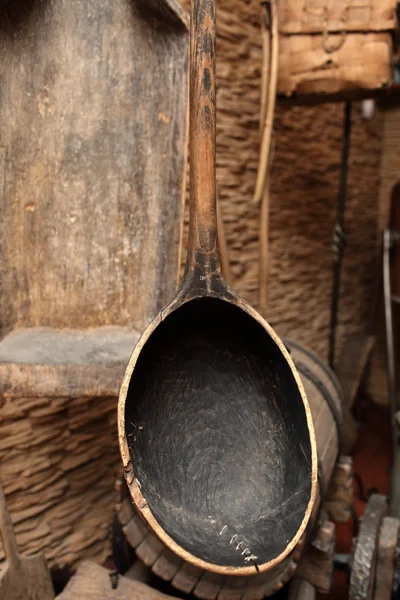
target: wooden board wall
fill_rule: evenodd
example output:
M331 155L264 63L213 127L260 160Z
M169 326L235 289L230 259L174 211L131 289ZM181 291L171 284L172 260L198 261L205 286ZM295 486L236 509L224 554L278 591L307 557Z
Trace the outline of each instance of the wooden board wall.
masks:
M332 233L336 209L342 133L343 104L335 103L312 107L290 106L280 102L277 109L275 147L272 177L270 240L271 261L269 305L266 316L279 333L306 344L327 360L332 270ZM217 148L217 180L222 213L225 222L235 289L253 305L257 306L259 207L252 205L251 199L255 183L259 145L259 116L261 60L259 0L220 0L218 9L217 80L218 89ZM353 128L350 159L349 188L346 216L347 247L344 261L339 320L339 352L344 333L364 331L368 322L374 271L374 256L377 240L379 173L382 126L382 116L378 113L370 123L361 119L360 104L356 102L353 114Z

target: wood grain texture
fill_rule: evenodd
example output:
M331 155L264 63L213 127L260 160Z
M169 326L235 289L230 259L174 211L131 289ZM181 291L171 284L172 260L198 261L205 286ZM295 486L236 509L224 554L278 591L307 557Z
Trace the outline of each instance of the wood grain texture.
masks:
M397 556L397 551L400 528L400 520L390 517L384 517L379 535L378 551L376 571L376 576L374 598L376 600L392 600L392 595Z
M291 584L289 589L288 596L288 600L315 600L316 596L316 592L313 586L307 582L303 581L299 579L295 579Z
M44 554L27 557L21 557L19 565L14 568L6 563L0 574L0 591L1 597L5 600L53 600L55 596L50 575Z
M285 339L285 343L300 375L308 398L313 418L316 436L319 464L319 477L322 493L326 494L340 451L343 421L342 408L342 393L340 385L335 375L331 370L314 352L292 340Z
M329 6L324 0L317 0L311 4L305 0L285 0L279 3L280 30L281 36L279 93L288 96L306 96L315 100L344 99L364 93L369 98L374 90L379 90L389 85L392 81L391 63L394 50L392 36L397 21L395 0L365 0L362 5L340 0ZM369 68L365 69L364 59L368 61Z
M340 354L336 369L338 378L341 384L343 392L344 405L350 410L354 405L359 388L370 358L374 346L375 340L374 336L358 334L354 334L346 339L343 345L341 354Z
M1 193L2 231L0 243L1 273L0 328L4 330L20 326L83 327L113 324L145 326L175 290L179 240L186 133L188 36L183 12L173 0L146 3L157 11L158 20L141 18L135 2L103 0L78 1L50 0L46 2L29 2L30 10L17 24L3 7L0 13L0 28L7 28L0 37L0 74L3 91L0 102L4 175ZM168 20L167 25L159 21L164 15Z
M120 576L118 579L118 584L116 589L112 589L110 577L110 572L96 564L85 560L79 567L76 573L70 581L64 591L57 598L61 600L101 600L164 600L171 599L171 597L159 592L143 583L136 581L134 582L127 578Z
M324 502L324 507L333 522L338 523L344 523L349 521L352 517L354 501L353 466L352 458L347 456L340 456L335 468L334 472L327 491L327 495Z
M333 561L335 549L335 525L329 521L323 521L317 527L313 539L301 559L295 576L307 582L314 588L320 592L326 593L330 591L332 583L333 569Z
M46 560L42 554L34 556L28 557L19 554L11 519L8 509L2 485L0 480L0 538L2 542L6 557L6 562L0 571L0 597L6 600L53 600L54 596L54 592L49 571L47 567Z
M336 372L342 387L345 419L344 418L343 451L350 454L356 442L358 434L358 425L351 412L362 384L367 378L367 371L375 343L375 336L358 333L347 336L344 340L340 354L337 363Z
M190 141L189 145L190 159L190 246L188 254L188 266L190 260L198 260L194 253L217 253L216 179L216 151L215 147L216 131L216 61L215 57L216 31L216 0L193 0L193 8L191 14L191 49L190 72Z
M366 0L361 3L351 2L347 0L338 0L333 4L327 4L325 0L315 0L311 3L307 0L284 0L279 3L281 31L285 33L322 33L326 26L330 32L352 31L381 30L392 30L396 25L396 0Z
M378 544L378 538L380 529L383 519L387 513L387 501L385 497L378 495L372 495L369 500L363 517L354 553L350 581L349 600L372 600L373 596L376 567Z

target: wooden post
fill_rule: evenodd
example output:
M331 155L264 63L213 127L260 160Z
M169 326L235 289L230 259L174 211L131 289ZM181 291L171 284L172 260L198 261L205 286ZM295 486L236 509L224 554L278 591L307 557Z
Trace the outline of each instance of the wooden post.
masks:
M328 513L333 522L338 523L343 523L347 522L352 518L354 501L353 470L353 462L351 457L345 456L340 456L332 477L324 504L324 508Z
M305 580L319 591L326 593L330 591L332 581L333 565L333 559L335 548L335 527L332 522L325 520L318 527L311 543L308 547L303 556L295 575L300 579Z

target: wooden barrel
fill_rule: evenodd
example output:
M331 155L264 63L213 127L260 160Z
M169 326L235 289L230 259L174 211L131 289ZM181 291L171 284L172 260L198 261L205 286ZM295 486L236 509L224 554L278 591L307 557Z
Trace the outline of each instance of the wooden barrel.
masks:
M340 386L333 372L312 352L292 340L285 340L285 344L301 377L308 399L314 421L319 462L319 493L308 531L298 546L280 563L273 569L263 573L245 577L220 575L206 571L174 554L151 530L135 510L126 485L121 476L116 485L117 496L116 505L118 518L128 542L135 550L138 557L143 563L151 568L154 574L171 583L177 589L187 594L192 593L198 598L205 600L241 600L255 600L270 596L280 589L294 575L302 552L318 515L321 500L324 496L340 451L342 431L342 400Z
M319 480L321 496L323 497L332 475L337 458L341 451L342 439L342 392L338 380L332 371L317 355L298 343L291 340L285 340L285 344L298 371L302 380L312 413L316 436L319 465Z

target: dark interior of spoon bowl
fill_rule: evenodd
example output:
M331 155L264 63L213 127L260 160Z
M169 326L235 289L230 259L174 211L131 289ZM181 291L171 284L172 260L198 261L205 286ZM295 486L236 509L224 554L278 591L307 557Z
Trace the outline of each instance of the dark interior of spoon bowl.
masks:
M265 330L244 311L220 300L201 299L189 302L173 313L160 324L143 348L132 376L126 401L125 426L135 474L154 517L171 538L196 557L220 566L249 566L266 563L280 555L299 530L310 499L312 462L310 439L303 402L291 370L278 347Z

